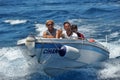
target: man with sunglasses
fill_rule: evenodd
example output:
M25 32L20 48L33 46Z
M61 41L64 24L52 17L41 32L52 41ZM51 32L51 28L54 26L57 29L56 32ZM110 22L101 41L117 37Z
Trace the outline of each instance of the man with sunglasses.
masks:
M59 38L59 34L62 33L61 31L54 28L54 21L52 20L47 20L46 22L46 26L48 29L47 30L43 32L43 38Z

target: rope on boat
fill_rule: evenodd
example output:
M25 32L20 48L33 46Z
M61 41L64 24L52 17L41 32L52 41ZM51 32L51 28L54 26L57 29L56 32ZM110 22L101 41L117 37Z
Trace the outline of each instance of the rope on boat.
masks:
M41 37L40 39L42 42L42 44L40 53L39 57L40 56L38 59L38 62L41 63L40 61L41 61L42 52L43 50L44 44L42 40Z

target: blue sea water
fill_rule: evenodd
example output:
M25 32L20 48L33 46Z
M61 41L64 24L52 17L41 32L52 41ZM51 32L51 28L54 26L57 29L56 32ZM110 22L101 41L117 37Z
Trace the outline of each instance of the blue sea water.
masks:
M118 0L0 0L0 37L1 35L0 42L0 80L119 80L120 78L120 1ZM110 59L103 62L95 63L79 69L68 71L62 74L57 76L51 77L42 73L40 69L40 67L36 66L36 68L31 67L26 61L22 54L25 51L22 51L20 47L16 45L17 41L24 38L28 35L32 33L36 35L36 36L40 36L42 31L45 29L45 21L49 19L53 19L55 22L55 26L59 28L64 26L62 25L64 21L68 21L72 23L73 24L77 24L79 28L79 31L85 35L85 37L89 38L93 38L98 41L105 45L105 37L107 34L108 38L108 44L105 46L109 48L110 54Z

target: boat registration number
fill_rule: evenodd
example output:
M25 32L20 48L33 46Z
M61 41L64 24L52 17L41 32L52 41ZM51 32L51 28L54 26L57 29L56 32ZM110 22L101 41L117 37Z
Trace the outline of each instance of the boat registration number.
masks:
M54 48L47 48L43 50L43 54L54 54L58 53L58 49Z

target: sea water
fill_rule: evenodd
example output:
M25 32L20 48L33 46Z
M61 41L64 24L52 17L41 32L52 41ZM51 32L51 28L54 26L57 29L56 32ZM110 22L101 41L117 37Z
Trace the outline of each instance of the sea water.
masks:
M0 0L0 53L0 80L119 80L120 78L120 1L118 0L58 0L7 0ZM77 24L79 32L83 33L87 39L92 38L93 38L108 48L110 52L110 56L108 60L101 62L88 65L79 69L71 70L57 76L53 76L53 77L46 75L41 71L41 67L35 63L36 67L32 67L26 60L22 54L24 54L25 53L23 49L19 46L16 44L18 40L27 37L27 35L31 34L31 33L37 36L41 36L43 31L46 29L45 25L45 21L49 19L51 19L55 21L55 27L58 28L63 28L63 23L64 21L68 21L73 24ZM106 35L107 37L107 42L106 39Z

